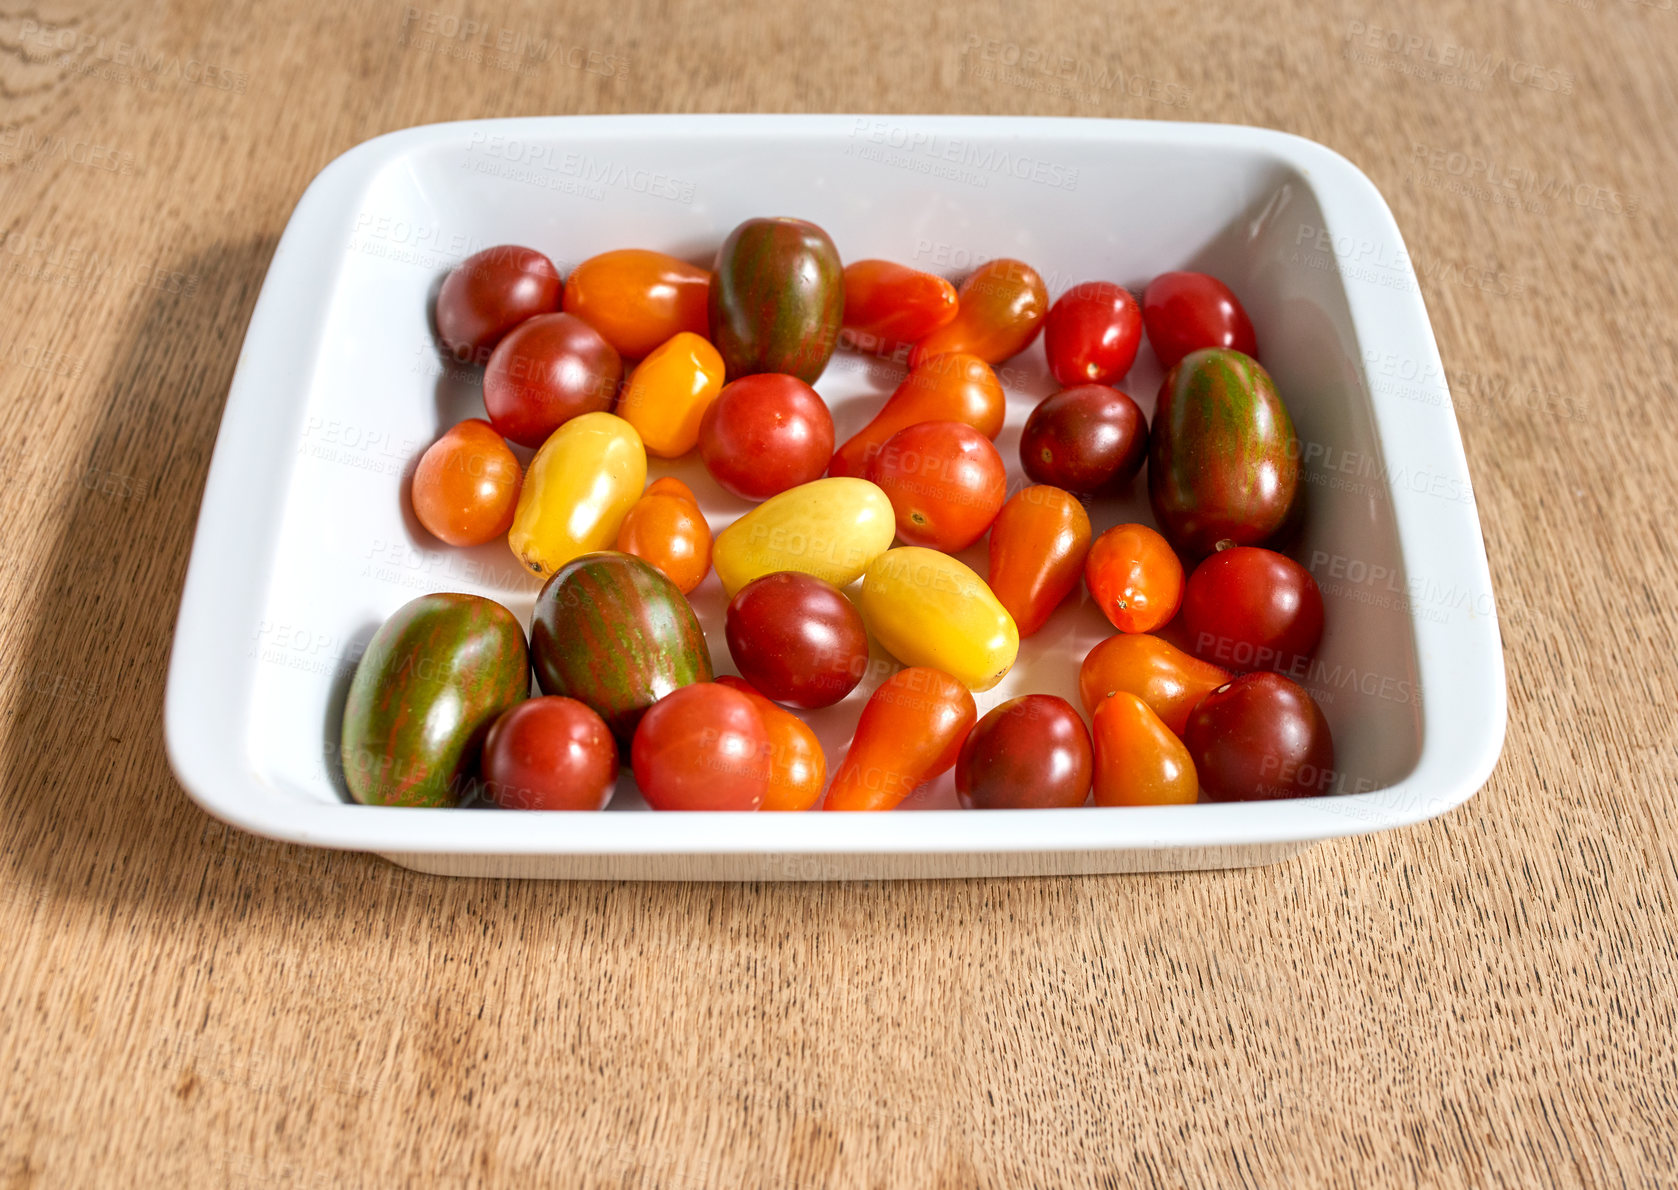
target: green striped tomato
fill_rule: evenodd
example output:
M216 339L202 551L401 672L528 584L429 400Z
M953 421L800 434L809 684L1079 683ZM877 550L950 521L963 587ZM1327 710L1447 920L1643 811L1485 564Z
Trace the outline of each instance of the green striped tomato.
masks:
M728 381L753 373L787 373L811 384L821 375L837 343L844 307L843 271L837 250L825 231L811 223L793 218L755 218L742 223L730 234L717 255L709 296L710 338L724 359Z

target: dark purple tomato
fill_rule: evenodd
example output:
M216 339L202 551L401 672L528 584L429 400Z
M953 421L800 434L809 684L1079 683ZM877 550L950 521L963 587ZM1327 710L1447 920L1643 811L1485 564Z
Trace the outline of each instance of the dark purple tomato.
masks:
M1221 280L1204 273L1182 271L1160 274L1144 290L1142 317L1147 336L1162 367L1169 369L1189 353L1204 348L1232 348L1255 358L1259 357L1251 320L1234 294Z
M564 287L557 269L546 256L535 250L514 245L502 245L483 250L465 260L447 275L438 293L436 308L437 331L445 347L462 363L486 364L494 347L521 322L536 315L559 311Z
M747 694L713 682L700 682L677 689L652 705L641 719L631 745L631 762L636 781L647 803L655 810L698 810L753 811L760 807L768 789L771 772L769 738L760 713Z
M1111 384L1123 378L1132 366L1142 338L1142 315L1136 299L1127 289L1114 283L1096 281L1076 285L1057 300L1048 313L1044 329L1045 350L1051 371L1058 383L1067 388L1085 384Z
M819 578L799 572L785 571L765 575L746 584L735 594L726 612L725 631L730 653L744 678L769 699L807 709L826 707L843 699L859 682L867 668L869 656L868 638L861 614L838 588Z
M1136 475L1147 456L1149 435L1146 419L1137 403L1122 391L1100 384L1083 384L1045 397L1027 418L1022 434L1020 450L1023 468L1031 480L1085 495L1124 485Z
M726 385L700 421L699 448L707 469L723 488L744 499L761 500L824 475L835 446L833 423L827 405L811 386L794 376L780 373L761 373L745 376Z
M1329 727L1319 707L1302 687L1279 674L1264 672L1241 676L1209 693L1189 716L1183 740L1193 760L1204 797L1212 801L1268 800L1321 795L1329 792L1335 781L1333 744Z
M502 714L492 726L485 744L482 763L485 800L506 809L599 811L611 800L620 763L614 738L601 716L581 702L562 696L543 696L525 700Z
M572 314L550 313L525 320L501 341L491 356L483 382L484 402L491 422L503 436L525 447L538 448L556 428L577 415L611 409L622 378L621 356L592 327Z
M1259 547L1232 547L1213 554L1197 566L1187 582L1180 613L1183 637L1198 658L1237 672L1271 669L1300 675L1320 641L1324 626L1324 605L1319 587L1307 569L1283 554Z
M1064 699L1043 693L1011 699L993 708L971 730L961 748L954 770L959 802L967 809L1051 808L1083 806L1092 785L1093 752L1089 733L1077 711Z

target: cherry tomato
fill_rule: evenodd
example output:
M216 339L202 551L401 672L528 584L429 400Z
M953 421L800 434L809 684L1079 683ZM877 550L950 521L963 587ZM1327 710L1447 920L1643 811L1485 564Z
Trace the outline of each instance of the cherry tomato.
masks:
M1052 375L1064 387L1091 384L1112 384L1126 376L1135 359L1142 336L1142 316L1136 299L1125 287L1109 282L1096 281L1079 284L1066 292L1051 307L1044 325L1045 350Z
M560 310L563 286L560 275L550 259L538 251L514 245L499 245L470 256L448 274L439 290L436 307L437 329L442 342L458 361L483 365L502 338L527 318Z
M1049 306L1046 287L1038 272L1019 260L1000 258L980 266L960 285L958 311L954 319L919 342L909 358L911 367L940 354L960 352L973 354L994 366L1029 348L1043 325Z
M656 481L629 510L618 532L615 549L641 558L659 569L685 594L691 593L703 580L710 568L712 537L710 529L691 491L678 480L669 477Z
M958 300L956 288L943 278L888 261L871 259L854 262L844 268L844 308L843 323L846 343L858 350L879 353L894 350L899 343L914 343L951 322L957 314Z
M1252 324L1238 299L1226 284L1207 274L1183 271L1161 274L1148 285L1143 295L1142 316L1147 336L1162 367L1169 369L1190 352L1209 347L1233 348L1257 359L1258 353Z
M1186 584L1182 609L1182 625L1188 645L1198 658L1241 672L1271 669L1300 674L1319 644L1324 626L1324 604L1317 584L1307 569L1287 556L1259 547L1233 547L1214 553L1198 565Z
M492 425L505 437L528 448L538 448L556 428L583 413L609 411L623 375L620 355L588 324L570 314L558 313L529 318L504 338L491 355L483 383L484 402Z
M1141 698L1121 690L1103 699L1094 711L1095 803L1102 806L1133 806L1195 803L1199 792L1196 770L1188 749Z
M1014 620L1021 638L1033 635L1080 582L1093 531L1087 513L1077 499L1057 487L1038 485L1022 489L1007 501L991 527L987 584Z
M827 472L834 477L864 478L875 455L895 433L920 422L951 419L972 426L992 441L1002 429L1005 415L1006 393L989 365L974 355L958 353L927 359L909 372L869 424L842 445L831 461Z
M1006 493L1006 468L992 441L971 427L956 421L927 421L900 430L888 440L871 465L867 477L885 492L894 507L898 536L904 543L958 553L983 535L1002 508Z
M1086 711L1092 715L1107 695L1121 691L1141 698L1172 732L1181 737L1190 713L1209 692L1231 679L1227 671L1191 656L1156 635L1119 633L1097 644L1086 656L1079 671L1080 696Z
M770 701L743 679L732 675L717 677L717 683L745 694L762 716L769 743L769 783L760 811L807 811L821 797L826 780L825 756L814 732L796 715Z
M659 252L640 249L620 249L591 257L577 266L569 277L563 299L563 309L587 322L624 358L640 360L673 336L684 331L706 337L709 330L708 311L709 271Z
M479 545L504 535L512 525L522 479L519 462L493 427L482 419L468 419L451 428L424 452L413 476L411 492L415 514L428 531L447 544L457 546Z
M1093 759L1089 733L1077 712L1064 698L1036 693L1004 701L985 715L965 738L954 769L959 802L966 809L1016 809L1072 807L1084 805L1091 787Z
M636 428L648 454L669 458L683 456L697 445L700 421L722 390L724 371L722 357L705 338L683 331L654 349L632 372L619 399L616 413Z
M1334 781L1334 750L1329 727L1318 705L1302 687L1279 674L1264 672L1240 676L1209 694L1190 715L1184 737L1207 799L1215 801L1261 800L1322 795Z
M821 477L833 450L834 434L830 411L815 390L799 378L778 372L747 375L726 385L700 421L699 446L706 468L723 488L745 499L760 500Z
M815 576L793 571L780 571L757 578L743 586L729 603L724 626L730 653L745 679L770 699L808 709L830 706L849 694L866 671L869 655L868 638L861 613L837 587Z
M1095 539L1085 562L1085 579L1091 593L1106 616L1120 632L1147 633L1168 623L1176 613L1181 602L1184 585L1184 570L1168 542L1154 530L1139 524L1125 524L1111 528Z
M1138 404L1124 392L1101 384L1084 384L1053 394L1039 403L1027 419L1021 436L1020 455L1025 473L1035 481L1080 493L1097 493L1117 488L1131 481L1147 457L1149 434L1146 420Z
M978 718L969 688L942 671L925 667L909 667L893 675L872 694L859 719L854 737L827 793L825 809L835 811L890 811L917 788L953 767L962 744Z
M563 696L542 696L521 701L497 717L486 738L481 765L485 799L505 809L599 811L612 797L619 768L618 748L603 718L582 702Z
M770 784L769 737L758 709L745 694L714 682L700 682L678 688L649 707L637 727L631 745L631 761L635 778L647 803L655 810L758 810Z

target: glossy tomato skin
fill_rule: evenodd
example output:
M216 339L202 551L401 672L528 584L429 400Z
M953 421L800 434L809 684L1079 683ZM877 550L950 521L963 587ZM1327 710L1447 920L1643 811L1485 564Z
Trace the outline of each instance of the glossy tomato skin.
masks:
M501 339L526 319L561 309L563 285L554 263L539 251L515 245L500 245L483 250L466 259L446 276L437 296L436 317L439 338L458 362L484 365Z
M1040 331L1049 309L1046 286L1037 271L1018 259L1000 258L980 266L962 284L958 292L958 310L954 319L919 342L909 357L911 368L937 355L955 352L972 354L995 366L1029 347Z
M760 810L774 812L798 812L808 810L821 798L826 782L826 759L816 735L798 716L769 700L743 679L732 675L722 675L716 683L746 694L762 717L768 738L769 783Z
M482 759L483 799L506 809L598 811L605 808L614 790L619 768L618 748L603 718L583 703L561 696L541 696L523 701L502 714L489 730Z
M812 575L784 570L763 576L744 585L729 603L724 624L730 653L745 679L769 699L806 709L825 707L842 700L858 683L867 669L869 654L868 638L861 613L838 588Z
M610 410L622 379L622 358L591 326L572 315L561 313L536 316L523 322L503 339L490 357L483 384L485 406L492 424L503 436L523 446L537 448L563 423L583 414Z
M843 272L845 297L843 321L845 344L857 350L879 354L895 353L899 344L912 344L948 324L957 315L958 297L955 287L941 277L886 260L868 259L847 264Z
M1321 592L1309 571L1288 556L1258 547L1234 547L1214 553L1197 566L1186 585L1182 609L1182 626L1191 650L1202 660L1240 672L1266 669L1302 674L1320 642L1324 626L1324 608Z
M712 534L692 492L677 479L666 477L654 482L630 509L617 534L616 549L649 562L667 576L684 595L689 594L702 582L711 567Z
M1093 758L1090 736L1078 712L1065 700L1052 695L1032 694L1005 701L986 714L965 738L954 770L959 801L965 809L1017 809L1075 807L1085 804L1092 782Z
M833 242L819 226L794 218L753 218L735 227L719 250L709 295L710 338L723 358L729 380L757 373L787 373L811 384L820 376L837 343L843 315L844 291L842 264Z
M864 708L850 746L826 794L824 809L832 811L884 811L893 809L915 789L948 771L956 762L962 744L977 720L976 705L968 688L947 673L926 667L912 666L893 675L876 690Z
M1200 660L1159 637L1153 635L1120 633L1097 644L1085 657L1079 672L1080 698L1087 713L1093 715L1108 695L1121 691L1141 698L1171 731L1181 738L1190 714L1205 696L1231 679L1231 673Z
M1094 787L1095 804L1102 806L1124 806L1190 804L1197 801L1199 791L1195 767L1187 748L1142 699L1121 690L1103 699L1093 714L1095 764Z
M956 353L929 358L913 368L869 423L839 448L829 464L828 473L834 477L865 478L872 461L887 441L900 430L924 421L955 420L971 426L993 441L1003 427L1007 395L990 366L974 354Z
M1007 500L990 529L987 583L1012 618L1022 639L1036 633L1055 609L1074 591L1081 579L1093 531L1084 506L1067 491L1047 485L1035 485L1021 490Z
M1096 538L1085 561L1085 579L1090 592L1109 621L1122 632L1148 633L1167 624L1176 614L1182 599L1184 576L1182 565L1168 542L1156 531L1139 523L1115 526Z
M411 494L415 513L427 530L448 545L467 546L482 544L505 534L512 524L523 474L516 458L487 420L469 419L454 426L424 452L412 479Z
M990 440L974 428L955 421L927 421L900 430L887 441L870 466L868 478L885 492L894 509L898 538L907 544L954 552L967 548L986 532L1004 504L1007 483L1005 463Z
M1141 316L1150 342L1162 367L1169 369L1191 352L1205 348L1230 348L1258 358L1258 350L1252 324L1242 305L1227 285L1206 273L1182 271L1160 274L1145 288Z
M1021 436L1020 455L1025 473L1036 482L1083 494L1103 493L1124 486L1137 474L1147 456L1149 431L1143 411L1128 394L1103 384L1082 384L1051 395L1039 403L1027 419Z
M726 385L700 421L699 448L707 470L726 490L747 500L761 500L821 477L833 450L834 436L832 417L824 401L807 383L792 375L766 372L745 376Z
M761 715L748 696L713 681L684 686L666 695L648 709L636 729L630 751L634 776L647 803L655 810L698 810L755 811L761 806L769 786L769 739Z
M1312 697L1298 684L1273 672L1242 675L1209 694L1189 717L1184 740L1198 772L1201 788L1209 801L1265 800L1321 795L1329 792L1335 781L1333 743L1328 723Z
M622 249L599 254L580 263L568 278L563 299L563 309L590 324L624 359L641 359L675 335L685 332L703 336L708 334L707 302L711 276L708 270L652 250Z
M1139 305L1129 290L1115 283L1098 281L1079 284L1066 292L1051 307L1044 324L1045 349L1052 375L1064 387L1092 384L1110 385L1122 379L1132 366L1142 338L1142 319Z

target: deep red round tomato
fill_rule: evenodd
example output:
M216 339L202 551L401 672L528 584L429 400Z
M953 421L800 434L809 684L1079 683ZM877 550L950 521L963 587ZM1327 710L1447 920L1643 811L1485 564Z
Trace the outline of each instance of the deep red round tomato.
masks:
M515 245L502 245L483 250L465 260L446 276L437 296L436 313L438 336L459 362L486 363L494 346L508 333L527 318L561 309L563 287L559 272L545 254Z
M1126 484L1137 474L1147 456L1149 431L1145 417L1137 403L1127 394L1102 384L1082 384L1045 397L1028 417L1022 433L1020 451L1023 468L1033 481L1088 495Z
M834 432L831 415L824 401L811 386L796 377L778 372L747 375L726 385L700 421L699 448L708 472L728 491L748 500L760 500L823 476L833 452Z
M484 402L491 422L503 436L526 447L537 448L563 423L583 413L610 410L623 377L620 355L592 327L573 315L555 312L528 319L506 336L492 353L483 383Z
M1274 670L1300 674L1320 641L1324 626L1324 605L1318 584L1303 566L1282 554L1260 547L1234 547L1212 554L1197 566L1186 585L1181 612L1184 639L1198 658L1233 671Z
M1006 467L992 442L978 430L957 421L927 421L902 429L891 437L871 463L867 477L884 491L894 508L898 536L905 544L954 552L964 549L984 534L999 513L1006 498Z
M1266 672L1244 675L1208 694L1190 715L1183 739L1194 762L1205 798L1216 801L1263 800L1319 795L1329 792L1334 782L1334 749L1329 727L1319 707L1302 687L1281 675Z
M655 810L757 810L765 798L770 776L768 734L758 710L746 695L712 681L682 686L656 702L644 713L631 742L631 761L635 778L647 803Z
M1183 566L1167 541L1157 531L1140 524L1125 524L1112 527L1095 539L1085 560L1085 579L1092 596L1110 622L1122 632L1147 633L1167 624L1179 610L1184 586Z
M1161 274L1145 288L1142 306L1142 316L1147 336L1162 367L1168 369L1192 351L1211 347L1232 348L1258 359L1257 345L1251 321L1235 294L1223 282L1207 274L1186 271Z
M619 769L618 749L603 718L582 702L563 696L541 696L520 702L497 717L486 738L481 765L485 799L506 809L597 811L603 809L612 796Z
M830 706L847 696L866 672L869 656L868 636L860 612L838 588L819 578L798 572L784 571L765 575L746 584L735 594L726 612L725 631L730 653L745 679L765 696L777 701L808 709Z
M1142 316L1137 301L1127 289L1114 283L1097 281L1079 284L1066 292L1051 307L1044 326L1045 349L1051 372L1064 388L1087 384L1112 384L1127 375L1136 356L1142 336Z
M990 710L972 729L963 744L954 769L960 804L968 809L1046 808L1083 806L1092 787L1093 757L1090 735L1077 711L1065 700L1054 695L1034 694L1011 699Z

